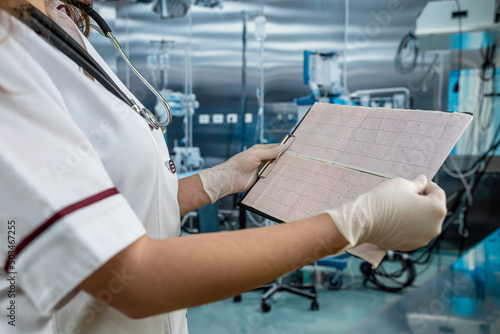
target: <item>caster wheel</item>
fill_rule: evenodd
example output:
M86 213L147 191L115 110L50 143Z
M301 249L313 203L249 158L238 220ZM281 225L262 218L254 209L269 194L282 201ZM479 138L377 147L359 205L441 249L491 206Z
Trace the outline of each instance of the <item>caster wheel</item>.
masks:
M326 281L325 281L327 289L332 290L339 290L341 287L343 283L342 278L342 276L337 273L332 273L334 274L330 274L326 277Z
M238 303L242 301L242 297L241 295L237 295L233 297L233 302Z
M316 300L312 300L314 301L311 304L311 310L315 311L319 309L319 304Z
M268 313L271 309L271 305L268 303L264 301L263 301L261 305L261 308L264 313Z

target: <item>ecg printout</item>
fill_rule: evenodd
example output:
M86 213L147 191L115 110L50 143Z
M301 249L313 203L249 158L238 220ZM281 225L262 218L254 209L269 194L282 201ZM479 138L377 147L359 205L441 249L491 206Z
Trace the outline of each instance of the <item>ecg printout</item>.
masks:
M420 174L426 175L429 180L433 178L472 119L471 115L460 113L451 113L431 111L372 108L316 103L306 115L294 132L295 139L284 154L279 158L267 177L259 179L243 199L240 204L276 220L285 222L309 217L327 209L331 209L350 201L387 179L397 177L412 179Z

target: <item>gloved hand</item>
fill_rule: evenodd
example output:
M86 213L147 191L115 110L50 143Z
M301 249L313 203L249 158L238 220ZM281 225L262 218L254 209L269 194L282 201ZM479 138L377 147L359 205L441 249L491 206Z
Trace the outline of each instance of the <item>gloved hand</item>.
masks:
M275 158L285 149L285 145L271 144L266 145L255 145L248 149L234 156L224 163L201 171L199 173L205 191L211 199L211 203L215 203L219 199L230 194L247 191L255 181L257 177L258 169L262 162Z
M399 178L393 179L380 184L368 192L362 195L355 200L335 209L326 211L332 218L339 231L349 243L348 249L352 247L366 243L374 244L385 250L391 249L393 250L408 251L424 246L433 238L439 234L446 214L445 192L433 182L428 182L423 174L411 181Z

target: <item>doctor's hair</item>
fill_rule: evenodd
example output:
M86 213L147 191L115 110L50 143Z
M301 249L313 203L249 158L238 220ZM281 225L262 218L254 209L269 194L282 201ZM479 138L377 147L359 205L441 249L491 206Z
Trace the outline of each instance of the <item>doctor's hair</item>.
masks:
M90 33L90 16L83 11L72 4L77 1L85 4L91 7L93 4L93 0L61 0L66 10L67 15L74 21L77 26L86 37L88 37Z
M90 33L90 17L84 12L71 4L71 3L76 1L84 3L89 6L93 6L93 0L61 0L61 5L57 6L58 10L64 9L68 15L87 38ZM0 3L0 8L20 20L26 23L29 18L28 3L26 0L2 0ZM45 2L50 5L51 0L46 0Z
M29 9L30 8L29 3L25 0L0 0L0 9L8 13L23 22L27 22L30 18ZM90 17L80 9L70 4L73 1L65 0L61 0L63 8L75 23L85 36L88 36L90 32ZM12 92L8 89L0 84L0 94L11 94ZM93 5L93 0L76 0L91 6ZM8 35L4 36L0 36L0 43L3 43L8 36ZM53 1L51 0L44 1L50 6ZM61 9L58 5L57 9ZM2 16L0 19L5 19ZM11 22L9 22L10 27Z
M0 1L0 9L5 11L10 14L22 20L23 17L26 17L27 14L24 8L26 8L27 2L23 0L3 0L5 1Z

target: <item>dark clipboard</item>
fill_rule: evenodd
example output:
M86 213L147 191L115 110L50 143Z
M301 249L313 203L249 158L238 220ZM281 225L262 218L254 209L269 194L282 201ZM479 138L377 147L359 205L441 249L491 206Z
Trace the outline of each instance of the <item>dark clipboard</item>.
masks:
M279 219L254 208L243 203L243 201L247 195L257 183L262 178L258 177L254 183L248 191L244 193L244 194L240 200L236 205L243 209L257 214L265 218L273 221L279 223L285 223L285 221ZM302 122L306 117L309 112L312 108L309 108L303 117L300 121L293 129L290 134L285 137L286 138L291 135L294 135L296 129L300 126Z

